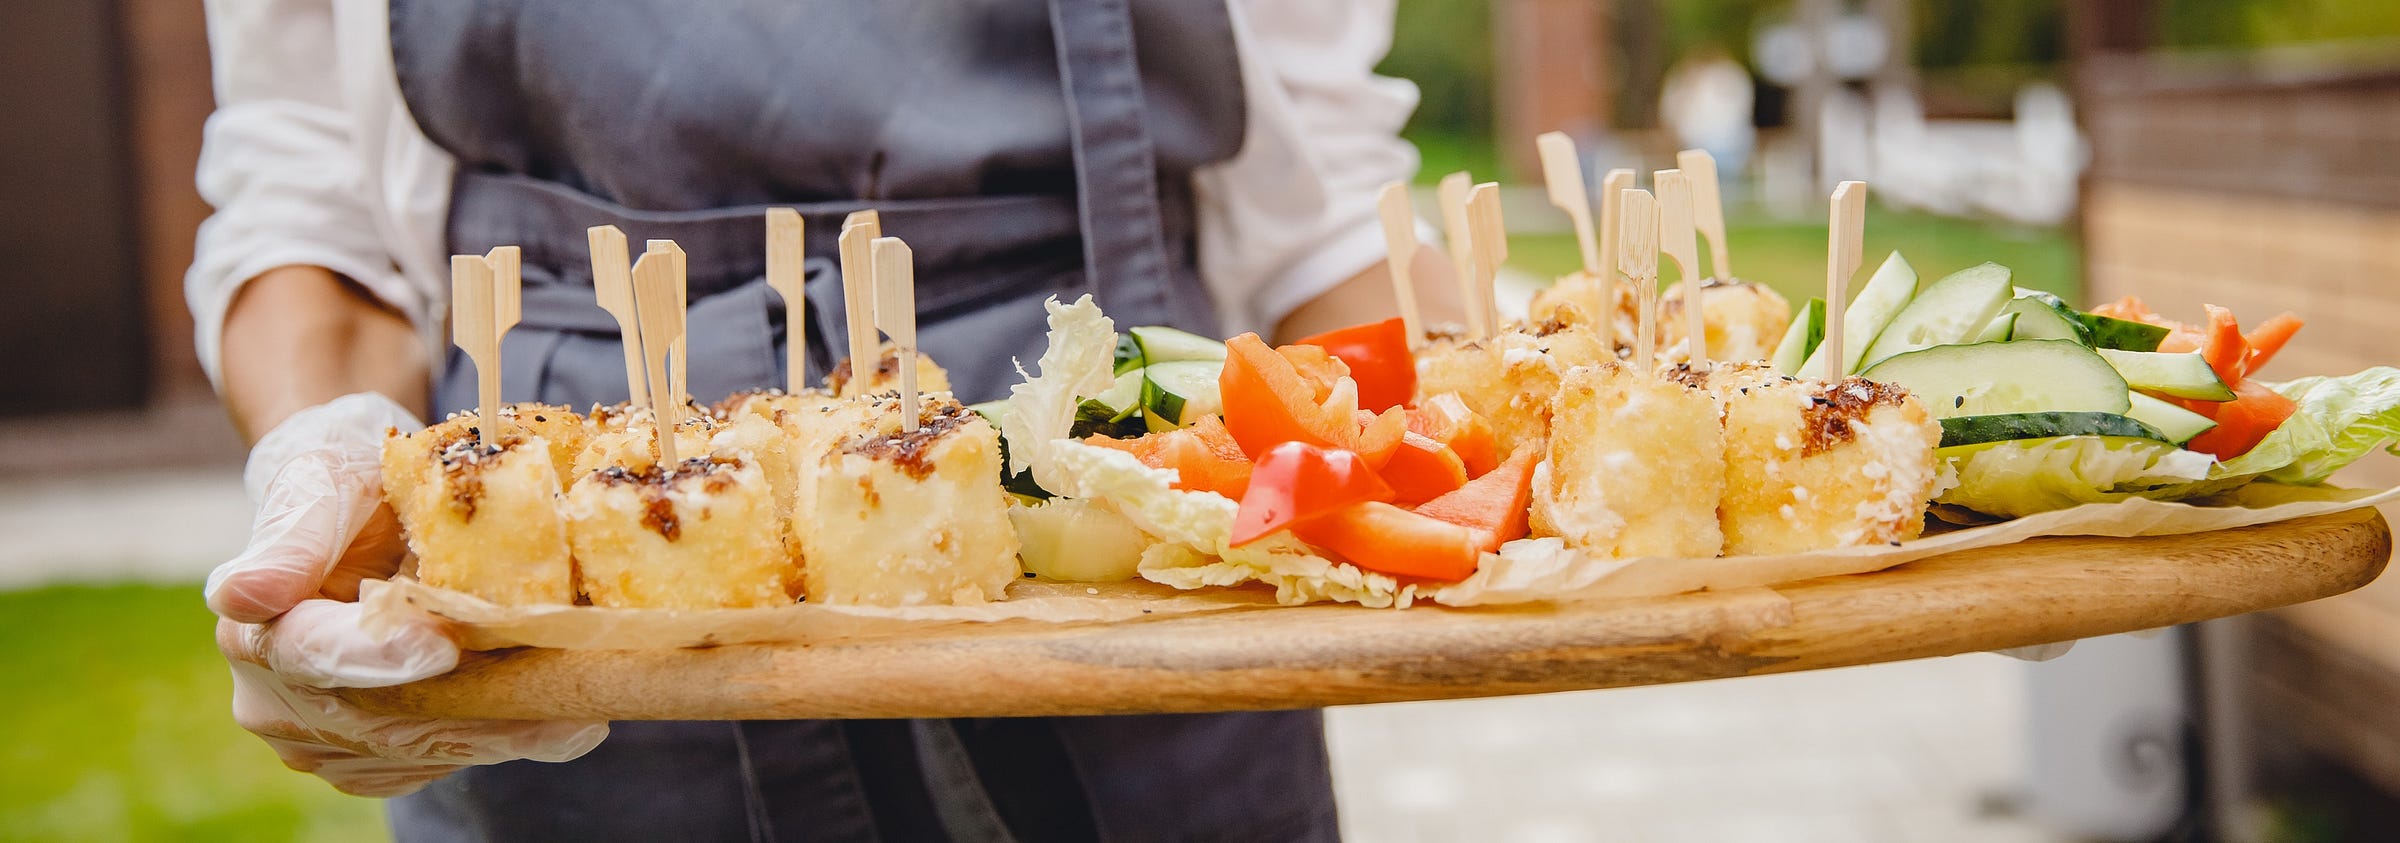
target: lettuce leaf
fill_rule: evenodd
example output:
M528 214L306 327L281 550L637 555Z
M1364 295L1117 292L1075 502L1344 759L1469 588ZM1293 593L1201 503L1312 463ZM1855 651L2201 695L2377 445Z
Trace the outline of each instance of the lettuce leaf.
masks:
M1048 312L1048 345L1038 361L1039 376L1027 374L1020 361L1016 368L1023 381L1011 388L1008 414L1002 419L1001 432L1006 441L1010 475L1031 469L1033 479L1045 489L1060 495L1066 482L1055 467L1055 443L1069 438L1081 399L1098 394L1112 385L1117 336L1113 323L1086 294L1070 305L1061 305L1054 297L1044 302Z
M2225 462L2151 440L2096 437L2061 437L1952 448L1939 452L1959 481L1935 502L1998 517L2015 517L2079 505L2138 497L2162 500L2181 500L2223 494L2259 479L2285 484L2314 485L2379 447L2400 453L2400 369L2377 367L2346 376L2303 378L2272 387L2300 405L2294 415L2247 453Z

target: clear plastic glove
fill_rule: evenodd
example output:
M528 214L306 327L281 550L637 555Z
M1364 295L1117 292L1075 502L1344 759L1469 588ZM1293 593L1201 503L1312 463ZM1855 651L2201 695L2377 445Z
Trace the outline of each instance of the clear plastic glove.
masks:
M1998 650L1992 652L2015 659L2031 662L2042 662L2060 657L2070 651L2076 642L2071 640L2067 641Z
M354 394L295 414L267 434L252 451L243 478L257 514L250 543L241 555L212 571L206 587L207 604L219 617L217 642L233 667L235 720L267 741L292 769L318 774L343 792L367 796L402 796L464 766L520 759L566 761L588 752L608 735L606 722L425 720L378 715L349 706L329 689L399 685L444 673L456 666L460 652L439 620L422 614L371 630L362 626L357 594L361 580L387 578L397 569L405 549L395 517L382 501L379 457L385 429L422 426L407 410L378 394Z

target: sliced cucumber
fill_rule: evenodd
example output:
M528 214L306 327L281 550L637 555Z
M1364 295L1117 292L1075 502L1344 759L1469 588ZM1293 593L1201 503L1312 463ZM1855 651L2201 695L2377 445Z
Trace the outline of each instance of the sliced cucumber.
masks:
M1824 334L1825 302L1823 298L1811 298L1795 317L1770 358L1771 365L1776 372L1788 375L1799 373L1803 363L1821 343Z
M1004 419L1009 413L1011 405L1008 399L999 400L970 405L968 409L980 415L991 425L995 428L1000 427Z
M2141 438L2167 441L2161 432L2138 420L2117 414L2096 412L2036 412L1954 417L1941 419L1942 435L1939 448L2012 440L2091 435Z
M2170 353L2125 351L2113 349L2099 349L2097 353L2118 371L2134 389L2177 397L2214 401L2230 401L2235 397L2233 392L2211 368L2198 352Z
M1114 355L1114 374L1122 374L1142 367L1143 361L1140 347L1130 334L1119 334Z
M1128 329L1128 336L1138 349L1141 365L1145 366L1184 361L1223 361L1227 356L1225 345L1220 341L1173 328L1160 326L1142 326Z
M1937 418L2031 412L2095 412L2123 414L2129 409L2129 388L2116 370L2087 347L2065 340L2023 340L2010 342L1936 346L1896 355L1868 369L1862 376L1871 380L1899 384L1915 394Z
M2080 312L2077 317L2089 327L2093 338L2091 344L2098 348L2145 352L2154 351L2171 331L2164 327Z
M1898 251L1892 252L1843 311L1843 329L1844 373L1855 373L1860 370L1862 358L1868 348L1918 293L1918 276ZM1822 372L1824 364L1821 345L1812 351L1797 371Z
M1070 434L1072 438L1081 438L1096 433L1113 438L1127 438L1141 435L1145 430L1141 419L1143 383L1142 370L1137 369L1119 375L1107 390L1080 403Z
M2065 339L2087 345L2091 345L2091 331L2078 317L2077 313L2056 297L2039 291L2029 291L2032 295L2021 295L2009 301L2001 310L2002 315L2016 314L2015 330L2012 339Z
M1972 341L1977 342L2004 342L2013 338L2020 314L2004 310L1992 319Z
M2130 396L2131 406L2127 415L2159 431L2163 440L2180 445L2216 426L2216 422L2190 410L2147 395L2135 393Z
M1957 272L1929 285L1898 314L1873 343L1862 359L1863 365L1872 366L1889 357L1937 345L1969 342L2012 297L2009 269L1989 262Z
M1142 370L1141 401L1150 431L1169 430L1196 422L1201 416L1223 412L1219 388L1219 378L1224 364L1220 361L1191 360L1151 364Z

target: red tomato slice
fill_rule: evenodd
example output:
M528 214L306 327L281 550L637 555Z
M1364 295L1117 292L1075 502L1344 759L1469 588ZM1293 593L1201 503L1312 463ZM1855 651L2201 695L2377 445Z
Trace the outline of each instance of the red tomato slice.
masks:
M1521 538L1529 533L1529 513L1534 469L1541 459L1542 448L1528 444L1519 447L1504 464L1448 493L1428 501L1415 509L1418 514L1474 529L1487 535L1491 543L1485 550L1496 551L1501 543Z
M1257 459L1248 489L1241 499L1230 539L1235 547L1247 544L1273 532L1364 502L1392 500L1394 491L1352 451L1323 448L1299 442L1286 442L1276 446Z
M2258 382L2246 381L2234 386L2237 398L2229 402L2184 401L2186 407L2217 421L2218 426L2200 434L2185 445L2188 450L2210 454L2224 461L2246 453L2297 411L2296 403Z
M1413 397L1416 386L1416 367L1403 320L1395 318L1315 335L1298 341L1298 345L1319 347L1347 365L1349 374L1356 381L1360 408L1377 412L1405 404Z
M2304 324L2302 319L2287 311L2269 319L2246 333L2244 337L2249 349L2249 356L2245 363L2245 374L2256 373L2266 365Z
M1464 463L1470 477L1480 477L1499 463L1495 433L1487 421L1467 407L1456 393L1445 393L1428 399L1409 409L1408 430L1447 445Z
M1360 568L1398 576L1455 582L1476 572L1486 545L1497 546L1480 531L1428 517L1385 503L1374 502L1357 504L1293 527L1293 532L1304 541Z
M1460 457L1448 447L1428 437L1411 432L1405 434L1387 463L1378 473L1395 491L1394 502L1405 505L1433 500L1465 485L1468 481L1467 469Z
M1314 378L1338 371L1339 362L1314 347L1294 356L1276 352L1251 332L1227 341L1228 358L1219 378L1225 427L1245 455L1253 459L1278 444L1294 441L1328 447L1348 447L1355 443L1355 393L1337 373L1331 383L1316 382ZM1308 366L1307 372L1294 364L1297 356Z

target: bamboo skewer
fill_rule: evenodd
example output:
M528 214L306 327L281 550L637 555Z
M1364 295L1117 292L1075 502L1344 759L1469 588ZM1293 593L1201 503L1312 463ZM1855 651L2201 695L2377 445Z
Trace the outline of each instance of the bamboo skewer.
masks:
M1601 348L1613 350L1617 344L1615 316L1616 288L1620 271L1622 228L1621 202L1624 191L1636 188L1636 173L1630 169L1619 168L1607 171L1601 182L1601 192L1599 232L1603 271L1598 275L1595 298L1590 313Z
M688 387L688 356L683 325L688 306L688 285L685 254L674 241L663 239L648 240L646 246L649 251L664 253L669 256L668 263L675 306L673 313L677 326L675 330L676 339L669 351L669 394L678 408L689 400Z
M1832 192L1829 204L1829 230L1825 351L1825 381L1840 382L1846 374L1845 358L1842 341L1849 282L1861 264L1863 253L1863 219L1867 185L1862 181L1843 181Z
M1574 142L1563 132L1553 131L1537 136L1537 148L1543 169L1550 202L1569 216L1577 241L1584 273L1594 276L1600 275L1604 266L1596 233L1594 229L1590 202Z
M495 402L504 401L506 397L501 394L500 364L505 337L521 320L522 300L522 252L520 246L496 246L483 257L492 270L492 339L494 378L492 389ZM503 420L491 415L488 422L496 428Z
M1443 222L1446 242L1451 255L1456 282L1459 286L1464 305L1468 339L1477 339L1485 318L1474 284L1475 266L1474 241L1468 203L1473 184L1469 175L1463 171L1447 175L1438 183L1437 202Z
M1422 348L1425 337L1418 302L1414 291L1412 273L1415 256L1419 245L1415 228L1415 218L1406 186L1403 182L1395 181L1384 185L1378 197L1378 210L1387 247L1387 261L1397 305L1411 349Z
M919 426L919 401L917 375L916 319L913 288L913 252L903 241L894 237L880 237L872 242L878 323L883 331L891 337L897 353L903 431L916 432Z
M1638 189L1625 189L1620 193L1619 266L1627 281L1635 286L1638 299L1636 340L1634 344L1635 362L1638 371L1647 373L1655 370L1658 233L1658 207L1651 193Z
M1691 188L1694 223L1698 234L1706 238L1710 252L1710 277L1721 283L1731 281L1734 277L1731 269L1720 185L1716 164L1712 155L1704 150L1692 149L1679 152L1677 158L1678 168L1684 172Z
M1487 183L1477 186L1471 191L1469 200L1470 224L1476 267L1475 285L1473 292L1475 309L1479 311L1484 321L1479 328L1479 337L1486 338L1497 335L1500 329L1496 300L1496 280L1499 267L1504 264L1508 253L1505 228L1499 202L1499 187L1497 183Z
M671 252L653 249L641 257L632 270L646 376L649 384L648 399L651 406L660 465L670 472L679 462L676 452L676 431L679 425L678 405L669 383L667 359L683 326L673 275L674 258Z
M478 383L478 445L484 449L492 449L499 440L496 427L500 391L499 358L495 332L492 264L483 257L472 255L454 255L452 259L452 333L454 343L475 365Z
M596 293L599 305L615 319L619 327L627 377L629 401L637 406L646 402L647 391L633 282L630 272L631 259L625 234L614 226L604 225L587 229Z
M789 208L770 208L766 214L766 278L768 285L778 293L784 304L787 329L787 394L799 395L807 382L807 360L806 324L804 219L796 210Z
M1694 371L1705 370L1709 364L1705 344L1705 320L1700 298L1702 285L1699 270L1693 213L1693 189L1691 179L1680 170L1658 170L1654 175L1659 225L1659 253L1676 265L1684 292L1683 307L1687 325L1687 365Z
M869 382L877 361L875 294L871 242L881 236L879 218L874 211L860 211L847 216L838 240L839 260L843 283L851 374L850 382L863 388Z

